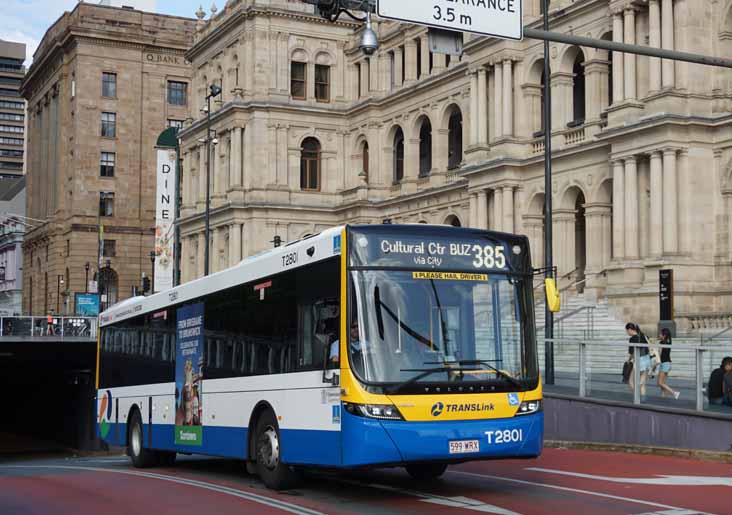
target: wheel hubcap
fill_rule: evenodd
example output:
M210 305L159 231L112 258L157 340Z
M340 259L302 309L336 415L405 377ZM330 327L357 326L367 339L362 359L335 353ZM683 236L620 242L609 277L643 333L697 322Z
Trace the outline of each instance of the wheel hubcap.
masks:
M266 467L271 470L275 469L279 463L279 443L276 430L269 425L260 437L258 444L258 453L259 461Z
M139 456L141 449L142 445L141 440L141 430L139 424L135 424L132 429L131 442L132 452L134 456Z

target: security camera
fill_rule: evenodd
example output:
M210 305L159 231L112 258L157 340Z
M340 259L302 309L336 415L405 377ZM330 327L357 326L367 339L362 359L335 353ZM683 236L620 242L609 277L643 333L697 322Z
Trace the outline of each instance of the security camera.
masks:
M378 48L379 45L377 36L371 25L371 17L370 12L367 15L366 26L360 40L359 47L366 55L370 56L374 54Z

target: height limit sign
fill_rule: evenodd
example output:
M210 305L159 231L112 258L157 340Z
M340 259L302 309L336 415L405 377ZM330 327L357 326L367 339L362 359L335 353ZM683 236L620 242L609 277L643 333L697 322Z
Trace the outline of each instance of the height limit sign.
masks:
M377 0L377 12L380 17L390 19L450 30L473 33L507 39L521 40L523 35L522 14L522 0Z

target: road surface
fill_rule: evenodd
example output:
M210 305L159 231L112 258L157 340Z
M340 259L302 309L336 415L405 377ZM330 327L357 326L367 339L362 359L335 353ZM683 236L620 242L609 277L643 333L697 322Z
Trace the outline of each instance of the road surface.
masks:
M240 462L219 459L181 456L174 467L139 470L132 467L126 457L66 458L14 460L0 463L0 514L5 515L144 515L195 514L209 515L258 514L415 514L468 515L472 513L493 513L501 515L530 514L636 515L643 514L683 515L732 513L732 465L659 456L580 450L547 449L539 460L479 462L453 466L441 479L429 484L413 481L401 468L363 472L309 472L299 488L285 492L268 491L254 476L246 475Z

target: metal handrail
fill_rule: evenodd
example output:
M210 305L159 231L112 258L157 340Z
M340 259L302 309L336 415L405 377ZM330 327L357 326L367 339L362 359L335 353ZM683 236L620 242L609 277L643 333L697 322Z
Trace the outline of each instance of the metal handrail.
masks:
M693 369L695 397L695 411L704 412L705 384L703 353L713 351L721 351L728 347L732 350L732 345L723 346L717 345L706 345L702 342L698 343L681 343L677 342L672 345L650 340L648 343L632 343L623 341L623 345L634 348L632 358L635 363L640 363L640 348L659 349L667 348L672 349L677 353L681 351L685 351L694 353ZM587 383L588 379L587 368L587 346L618 349L618 339L606 340L575 338L548 338L543 341L558 344L566 344L576 344L579 352L579 371L578 375L579 383L579 397L587 397ZM635 387L633 391L633 404L641 405L641 388ZM633 385L640 385L640 372L639 367L633 366ZM596 359L597 355L592 355Z

